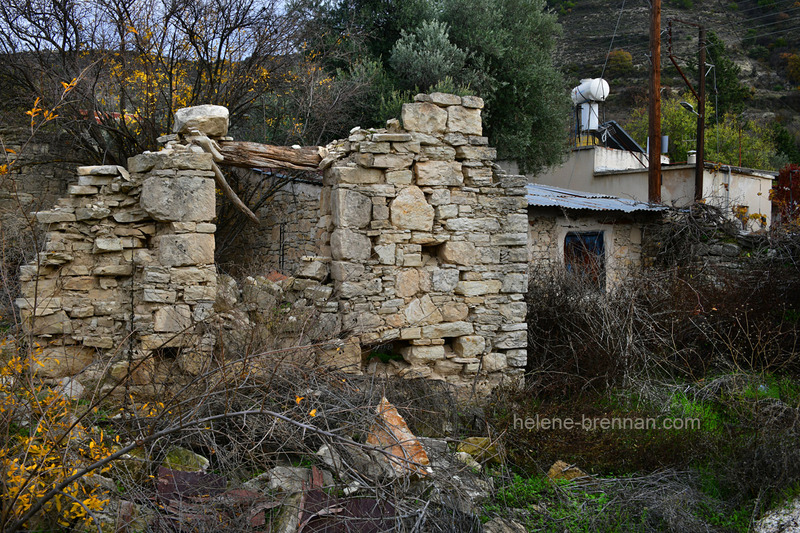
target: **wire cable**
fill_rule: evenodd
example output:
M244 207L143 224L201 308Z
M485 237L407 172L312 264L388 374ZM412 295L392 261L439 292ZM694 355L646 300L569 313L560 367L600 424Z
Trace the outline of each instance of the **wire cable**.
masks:
M608 52L607 52L600 78L604 78L603 77L613 45L619 25L620 20L624 9L625 4L625 0L623 0L621 6L620 10L614 30L610 43Z

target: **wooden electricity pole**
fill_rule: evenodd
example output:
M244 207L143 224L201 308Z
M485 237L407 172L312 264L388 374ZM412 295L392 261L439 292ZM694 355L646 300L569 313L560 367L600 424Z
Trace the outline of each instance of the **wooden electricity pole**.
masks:
M699 66L698 70L699 80L698 109L696 143L695 193L695 202L703 200L704 154L705 135L704 134L705 112L705 94L706 84L705 80L706 66L706 31L704 26L699 26Z
M650 29L650 53L651 65L649 95L649 143L648 202L653 203L661 203L661 98L660 87L661 67L660 63L661 45L660 35L661 31L661 0L652 0L651 22Z

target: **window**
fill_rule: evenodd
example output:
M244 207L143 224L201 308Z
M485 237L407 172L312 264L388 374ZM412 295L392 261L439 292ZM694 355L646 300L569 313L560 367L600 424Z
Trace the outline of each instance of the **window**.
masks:
M565 236L564 251L565 264L567 271L575 274L601 287L605 287L605 252L603 232L586 232L576 233L570 232Z

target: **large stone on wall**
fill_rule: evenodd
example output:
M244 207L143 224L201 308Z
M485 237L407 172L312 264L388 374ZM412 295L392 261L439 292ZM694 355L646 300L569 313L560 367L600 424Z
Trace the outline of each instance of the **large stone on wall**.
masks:
M209 136L221 137L227 135L228 127L229 113L226 107L214 105L201 105L199 106L190 107L180 109L175 112L175 123L173 131L177 133L187 134L194 130L198 131Z
M390 204L390 216L392 225L397 229L427 231L431 231L435 212L433 207L427 203L425 196L419 187L413 186L409 186L401 189L397 195Z
M416 181L417 185L424 186L459 186L463 185L463 176L461 163L453 161L446 161L430 160L432 161L417 162L415 165Z
M479 109L474 109L457 106L452 106L447 108L448 119L447 120L447 127L450 132L456 132L471 135L482 135L481 113Z
M93 349L82 346L58 346L44 348L37 358L39 364L32 365L32 370L38 375L43 377L54 378L68 377L77 374L93 362L95 352Z
M439 256L444 262L462 265L470 265L474 264L477 258L476 248L473 243L466 241L450 241L443 244L439 251Z
M440 323L422 327L422 334L423 338L428 338L432 339L437 338L458 337L467 335L471 335L474 331L473 325L469 322L461 321L462 322Z
M192 323L192 314L189 305L176 305L172 306L167 306L157 309L154 315L154 325L153 327L155 332L180 332L189 328Z
M369 238L364 235L345 228L336 228L331 235L331 253L335 261L362 260L366 260L370 258L371 254L371 242Z
M419 103L404 104L402 107L401 118L405 129L409 131L433 134L438 133L444 133L447 127L448 117L447 111L431 103L423 102Z
M333 191L331 199L331 204L333 221L336 226L342 228L362 228L370 223L373 203L369 197L353 190L338 188Z
M213 234L186 233L188 234L167 235L161 236L158 240L158 262L164 266L181 266L210 264L214 262L215 243Z
M213 219L215 215L215 188L213 180L206 178L182 176L165 178L161 177L151 177L145 180L142 186L140 201L141 207L157 221L170 221L193 222L208 221Z
M405 317L409 325L422 325L438 323L442 321L442 314L433 302L428 294L422 297L412 300L408 305L404 311Z

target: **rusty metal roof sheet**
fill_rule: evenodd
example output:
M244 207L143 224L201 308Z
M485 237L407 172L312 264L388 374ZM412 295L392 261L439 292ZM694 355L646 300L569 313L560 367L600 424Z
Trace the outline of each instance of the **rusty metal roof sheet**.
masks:
M578 210L615 211L630 213L637 212L658 212L667 209L665 205L656 205L599 193L593 193L577 191L539 184L526 184L528 206L545 207L557 207Z

